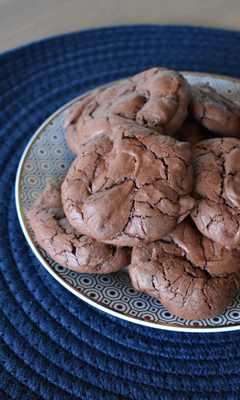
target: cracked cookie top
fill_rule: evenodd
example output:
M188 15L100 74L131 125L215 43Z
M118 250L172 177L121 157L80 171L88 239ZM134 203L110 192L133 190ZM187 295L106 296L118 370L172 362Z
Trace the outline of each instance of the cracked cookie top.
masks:
M69 111L65 119L64 125L67 130L67 141L71 149L75 154L79 154L81 146L90 138L97 134L101 134L104 130L108 128L108 118L113 118L112 125L126 121L134 122L139 125L144 126L167 135L174 136L181 126L188 114L187 108L191 99L191 95L190 86L185 79L179 72L162 68L154 68L140 73L131 78L122 81L103 90L99 89L83 99L82 102Z
M217 91L206 84L196 83L198 84L191 85L191 91L192 99L189 106L189 115L198 121L209 130L220 136L224 136L240 138L240 106L237 105L221 95Z
M60 188L60 182L53 185L48 184L45 190L42 194L31 207L27 214L29 220L38 242L54 260L64 267L80 272L93 273L110 273L123 268L129 264L131 251L129 247L120 248L102 243L85 235L81 234L72 227L66 218L62 206Z
M192 189L193 176L190 146L188 143L181 143L169 136L165 136L135 124L128 124L115 126L109 131L95 137L84 146L81 153L73 163L62 186L62 199L65 213L69 221L76 229L101 241L122 246L132 246L156 240L165 236L188 214L195 204L194 199L189 196Z
M193 191L193 195L197 202L197 206L191 211L191 216L200 231L206 236L224 245L237 247L240 243L240 140L232 138L216 138L203 141L196 145L193 149L194 182Z
M156 298L171 312L181 318L192 319L203 319L215 316L225 310L234 294L240 288L240 255L239 250L225 247L204 236L198 231L189 217L183 221L166 237L158 241L133 248L131 265L129 271L133 285L138 291L143 291Z

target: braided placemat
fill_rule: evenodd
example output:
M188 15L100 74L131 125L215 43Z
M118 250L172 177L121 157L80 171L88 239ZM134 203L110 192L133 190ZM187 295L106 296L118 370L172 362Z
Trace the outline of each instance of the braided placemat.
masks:
M0 183L0 274L1 333L0 366L0 399L31 399L64 400L77 399L100 400L131 399L142 400L171 399L218 400L227 399L236 400L240 398L240 331L224 333L179 333L144 327L110 316L85 303L62 287L40 264L27 244L20 227L15 209L14 184L17 167L22 153L27 143L40 124L59 107L81 93L108 82L125 77L154 66L168 67L184 71L197 71L215 73L240 78L240 33L227 31L185 27L127 26L92 30L65 35L37 42L0 55L0 130L1 136Z

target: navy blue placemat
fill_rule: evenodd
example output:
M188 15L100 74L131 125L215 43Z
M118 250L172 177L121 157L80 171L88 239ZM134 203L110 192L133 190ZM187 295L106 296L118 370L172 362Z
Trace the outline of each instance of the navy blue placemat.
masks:
M105 400L135 399L140 400L174 399L215 400L229 399L236 400L240 398L240 331L224 333L180 333L148 328L115 318L92 307L70 293L51 277L38 261L28 246L20 228L15 210L14 189L15 176L20 157L28 141L42 122L59 107L81 93L108 82L134 74L142 70L155 66L167 67L179 70L209 72L240 78L240 33L220 30L171 26L127 26L84 31L56 37L28 45L0 55L0 133L1 137L0 170L0 302L1 306L0 349L0 399L27 399L68 400L72 399Z

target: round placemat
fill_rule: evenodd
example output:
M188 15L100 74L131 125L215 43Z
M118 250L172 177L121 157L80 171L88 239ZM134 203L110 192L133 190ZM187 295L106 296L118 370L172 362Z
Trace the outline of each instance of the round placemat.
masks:
M240 33L199 28L168 26L125 26L84 31L56 37L28 45L0 55L0 132L1 136L0 181L0 269L1 342L0 357L0 399L109 400L131 399L142 400L173 399L216 400L225 399L238 400L240 395L240 331L222 333L178 333L140 326L114 317L88 305L61 286L40 264L26 242L20 227L15 209L14 186L16 171L22 153L31 136L43 121L59 107L78 95L95 87L136 73L154 66L168 67L184 71L196 71L220 74L240 78Z

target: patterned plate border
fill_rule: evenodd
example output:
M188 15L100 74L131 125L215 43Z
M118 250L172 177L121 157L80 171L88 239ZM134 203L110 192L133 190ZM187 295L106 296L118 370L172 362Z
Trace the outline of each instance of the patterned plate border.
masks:
M54 262L37 243L26 218L26 212L32 204L44 189L47 183L64 178L70 165L74 158L65 141L65 132L63 126L63 120L69 108L91 92L87 92L69 102L59 109L44 122L35 133L26 147L20 160L17 172L15 186L15 195L17 212L21 227L28 243L36 256L42 264L53 277L66 288L81 299L105 312L128 321L156 328L175 331L190 332L211 332L228 331L240 329L240 289L235 295L225 312L216 317L204 320L189 321L177 317L165 309L160 302L144 293L137 292L132 285L126 268L111 274L93 274L79 273L67 269ZM181 72L190 83L200 82L208 83L225 96L240 105L240 80L218 75L199 73ZM106 88L110 84L102 86Z

